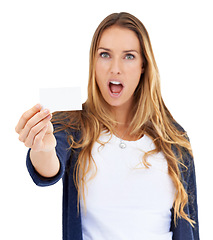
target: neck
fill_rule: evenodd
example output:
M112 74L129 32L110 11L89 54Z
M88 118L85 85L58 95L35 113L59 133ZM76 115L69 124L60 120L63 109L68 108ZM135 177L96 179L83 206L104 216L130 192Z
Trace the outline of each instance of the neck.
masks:
M113 107L113 111L115 118L115 119L117 122L117 124L114 130L116 135L121 138L125 138L129 139L129 125L131 121L131 107L121 106L117 107Z
M126 128L128 126L131 121L130 109L126 109L121 107L114 107L113 110L115 118L118 124L116 125L121 128Z
M118 124L115 126L114 133L117 137L124 139L122 140L127 140L131 141L138 140L141 136L131 134L131 130L129 127L131 121L133 116L132 108L132 104L125 104L125 105L117 107L112 107L116 122L117 121Z

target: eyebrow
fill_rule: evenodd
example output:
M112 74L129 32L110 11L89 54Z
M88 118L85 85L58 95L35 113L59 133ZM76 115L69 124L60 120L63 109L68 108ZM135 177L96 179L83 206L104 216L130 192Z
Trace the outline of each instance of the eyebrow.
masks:
M125 53L130 52L134 52L138 53L138 51L136 50L130 49L132 50L126 50L122 52ZM96 50L98 50L102 49L106 51L112 52L110 49L101 47Z

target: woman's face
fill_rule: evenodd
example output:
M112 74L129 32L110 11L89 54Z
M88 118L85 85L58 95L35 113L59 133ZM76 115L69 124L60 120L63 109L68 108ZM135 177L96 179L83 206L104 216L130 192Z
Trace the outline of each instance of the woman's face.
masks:
M141 53L140 43L136 34L132 31L128 29L117 26L112 26L104 31L101 37L99 45L97 50L96 61L96 69L95 67L96 80L102 95L106 102L110 105L114 107L124 106L125 107L131 107L134 92L140 80L141 75L143 72L143 63Z

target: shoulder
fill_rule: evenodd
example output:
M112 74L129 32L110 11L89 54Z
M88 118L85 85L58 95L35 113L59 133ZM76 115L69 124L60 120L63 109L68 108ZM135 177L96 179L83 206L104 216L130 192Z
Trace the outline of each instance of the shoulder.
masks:
M174 121L172 123L174 127L175 127L177 131L185 135L183 136L189 141L190 141L188 135L186 131L178 122Z
M181 172L190 172L194 167L194 163L193 156L190 143L190 139L188 135L186 130L178 123L175 121L173 121L173 125L177 131L178 136L179 134L182 135L182 143L184 139L184 142L185 146L183 145L176 144L172 144L172 149L177 159L182 159L182 161L181 162L186 166L184 166L181 164L179 166ZM185 171L188 169L190 171Z
M176 126L176 129L182 132L185 132L185 130L179 123L174 120L173 119L173 124L175 128Z

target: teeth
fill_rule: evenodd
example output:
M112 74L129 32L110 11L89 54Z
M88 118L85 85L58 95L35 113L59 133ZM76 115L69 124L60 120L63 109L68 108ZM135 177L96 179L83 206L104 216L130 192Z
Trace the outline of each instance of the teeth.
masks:
M117 85L122 84L120 82L116 81L110 81L110 83Z

